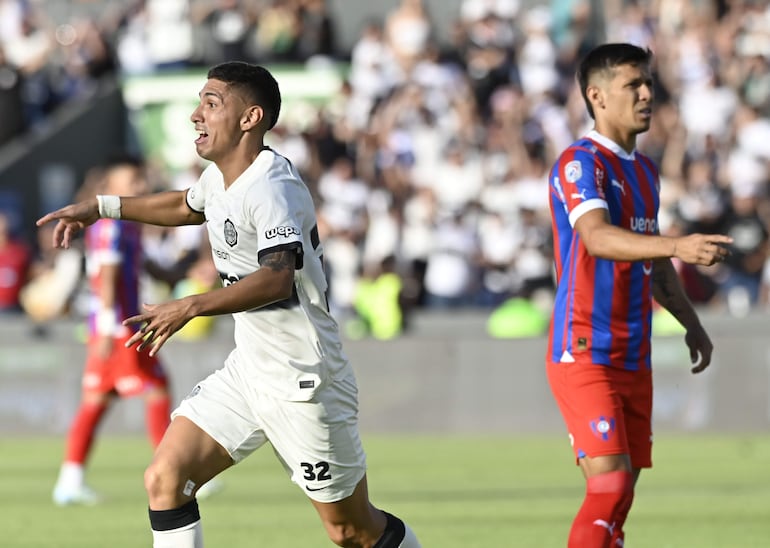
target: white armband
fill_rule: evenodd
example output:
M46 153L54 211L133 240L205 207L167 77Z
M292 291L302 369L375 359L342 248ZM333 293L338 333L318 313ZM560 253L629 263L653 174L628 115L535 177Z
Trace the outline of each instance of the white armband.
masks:
M118 325L116 311L112 308L101 308L96 312L95 321L95 328L98 335L105 336L111 336L116 333Z
M97 195L98 209L100 218L121 219L121 200L119 196L113 195Z

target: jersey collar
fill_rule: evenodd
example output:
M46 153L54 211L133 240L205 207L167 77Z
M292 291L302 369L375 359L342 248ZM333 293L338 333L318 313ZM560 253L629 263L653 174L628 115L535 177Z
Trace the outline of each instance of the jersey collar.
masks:
M630 153L626 152L622 147L610 139L604 136L595 130L590 130L586 136L588 138L600 144L614 153L614 154L622 159L629 160L635 160L635 150Z
M233 182L228 189L236 186L241 180L252 180L265 174L269 169L274 153L269 147L263 147L253 162Z

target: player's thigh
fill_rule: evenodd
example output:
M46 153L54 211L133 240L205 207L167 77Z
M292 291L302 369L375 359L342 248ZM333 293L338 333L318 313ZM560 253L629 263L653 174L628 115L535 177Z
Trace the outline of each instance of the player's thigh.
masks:
M126 348L124 344L128 337L115 339L113 349L106 363L106 367L102 368L105 381L122 397L129 397L138 395L151 390L156 390L166 391L168 383L167 377L159 360L147 352L137 352L135 348ZM95 363L99 363L98 358L94 358Z
M615 372L611 368L599 365L585 365L558 363L547 363L547 372L553 395L564 419L576 459L629 454L629 449L626 433L623 399L617 390Z
M116 369L111 366L113 355L105 359L99 353L96 341L95 339L90 339L87 346L87 351L86 360L82 376L81 383L83 392L96 393L107 393L115 390L115 373Z
M625 427L628 450L627 454L616 454L582 458L579 462L585 477L591 477L596 475L620 470L634 472L634 483L638 478L641 469L651 467L652 437L652 380L650 371L638 372L614 372L616 381L613 385L613 389L623 402L623 423Z
M158 451L159 455L168 458L189 470L194 470L194 478L206 481L229 465L239 462L267 441L258 418L253 414L252 403L244 392L245 383L238 372L227 366L216 371L200 382L172 413L172 424L163 439ZM192 454L179 455L187 451Z
M632 382L625 383L623 390L625 422L631 462L634 469L648 468L652 466L652 446L653 440L652 419L653 397L652 375L650 371L637 372Z
M156 450L151 463L145 471L144 480L150 508L154 510L167 510L179 508L193 499L198 489L218 473L232 465L232 460L224 449L215 442L209 435L188 419L181 415L173 419Z
M352 376L335 380L318 392L313 400L306 402L294 402L278 401L264 396L260 398L259 412L264 424L265 431L279 458L294 482L313 500L323 503L337 502L353 495L365 474L366 461L358 430L358 407L356 381Z
M174 485L175 491L181 489L184 494L190 496L199 487L219 473L232 465L233 461L228 452L215 440L196 424L184 416L176 416L169 426L154 454L150 468L153 472L162 476L162 482L168 485Z

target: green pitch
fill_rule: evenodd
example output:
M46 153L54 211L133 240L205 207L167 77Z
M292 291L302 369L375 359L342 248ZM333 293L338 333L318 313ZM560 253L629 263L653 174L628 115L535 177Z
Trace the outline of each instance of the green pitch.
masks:
M582 499L583 485L564 438L509 437L505 438L369 436L364 439L369 457L372 502L408 519L426 548L563 548L572 517ZM655 468L642 474L634 506L626 528L628 545L637 548L737 548L770 546L770 436L707 437L662 435L656 438ZM143 438L105 437L99 440L91 462L90 484L107 498L97 507L55 507L49 500L63 446L61 439L4 438L0 443L0 545L6 548L130 548L151 545L141 475L151 452ZM200 504L207 547L311 548L330 546L314 513L301 491L290 483L269 449L264 449L223 475L226 490Z

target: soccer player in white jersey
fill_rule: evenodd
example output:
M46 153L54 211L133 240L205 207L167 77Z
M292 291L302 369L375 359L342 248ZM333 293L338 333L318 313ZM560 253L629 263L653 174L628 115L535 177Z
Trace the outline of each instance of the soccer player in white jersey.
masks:
M222 367L199 384L172 414L172 421L144 476L155 548L196 548L204 546L196 495L197 488L269 441L290 476L312 501L332 542L342 547L413 548L421 546L411 529L396 517L372 506L368 497L365 457L357 428L357 389L352 367L343 355L337 327L327 308L322 255L311 196L291 162L264 145L264 134L276 124L281 102L278 84L264 67L231 61L211 68L191 119L199 136L195 143L198 154L212 163L188 191L171 191L140 197L104 196L64 207L39 219L38 226L57 219L53 237L55 247L67 247L74 233L104 216L166 226L207 223L214 261L223 280L223 287L198 295L144 307L144 313L125 319L126 324L141 324L141 329L125 344L154 355L171 336L194 317L232 313L235 320L235 347Z

